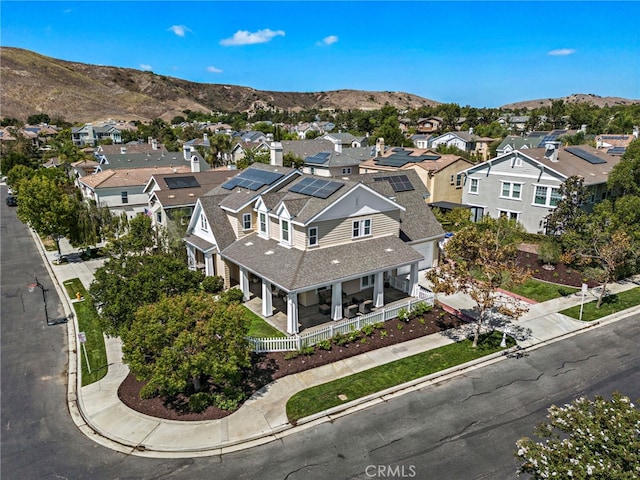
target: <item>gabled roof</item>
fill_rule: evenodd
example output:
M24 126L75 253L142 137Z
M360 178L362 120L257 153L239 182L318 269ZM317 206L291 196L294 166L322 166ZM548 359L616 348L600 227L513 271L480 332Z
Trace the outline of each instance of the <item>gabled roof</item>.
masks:
M498 162L509 161L513 156L517 155L551 171L556 173L565 179L574 176L583 177L585 186L606 183L610 171L620 162L621 158L617 156L609 155L605 152L594 148L588 145L581 145L572 147L559 147L556 162L545 156L546 148L540 148L521 150L517 150L476 165L460 172L469 174L487 167ZM579 152L582 152L588 156L593 156L591 161L584 159Z
M195 205L198 198L229 179L236 172L225 169L223 170L211 170L203 172L173 173L154 174L145 187L145 191L148 191L150 185L154 182L160 189L148 193L156 198L164 208L170 207ZM181 179L189 180L185 182L180 182ZM197 186L193 184L197 182Z
M424 257L413 248L395 236L388 236L343 244L336 246L306 251L281 246L278 241L262 238L254 233L230 245L221 252L222 257L244 266L251 272L269 280L273 284L288 291L306 290L326 283L357 278L383 270L388 270L420 261Z
M291 153L303 159L309 156L312 156L320 152L328 152L334 150L334 144L329 140L319 138L308 140L284 140L280 142L283 148L283 154Z
M107 170L91 175L87 175L78 179L79 182L94 189L99 188L124 187L139 186L145 186L149 180L154 174L169 173L173 173L173 168L168 167L152 168L118 169ZM182 166L177 168L178 172L187 173L191 171L189 166Z
M371 158L371 147L344 148L341 153L333 150L324 152L320 152L312 156L309 156L304 159L304 164L313 167L321 167L325 168L332 167L358 166L363 162Z
M107 156L107 163L100 164L101 170L125 168L132 169L136 168L165 167L173 167L190 166L190 160L185 160L182 152L168 152L152 151L154 152L138 153L115 154ZM197 152L191 152L189 156L196 156L199 160L201 171L209 170L209 166Z
M383 155L378 156L361 163L361 168L377 169L389 171L402 170L408 170L417 167L430 172L435 173L448 166L461 160L467 163L471 163L456 154L441 154L429 149L407 148L403 148L397 147L386 151Z
M153 148L153 144L145 142L129 142L131 143L123 144L101 145L97 147L96 154L100 155L104 155L109 158L114 155L121 155L124 148L125 154L133 154L151 152L163 152L167 153L167 149L163 144L157 143L155 149Z

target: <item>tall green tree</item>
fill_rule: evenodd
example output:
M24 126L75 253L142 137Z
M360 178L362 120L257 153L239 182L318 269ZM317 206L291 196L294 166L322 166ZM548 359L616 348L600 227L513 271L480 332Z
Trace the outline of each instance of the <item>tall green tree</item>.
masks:
M546 230L548 234L561 235L563 232L574 231L582 227L586 217L586 213L583 207L587 199L587 192L584 186L584 181L583 177L573 176L565 180L559 187L559 193L561 198L553 211L545 218L546 224Z
M547 421L540 423L534 432L540 441L526 437L516 441L517 450L515 454L521 463L517 474L529 474L531 479L584 479L625 480L640 478L640 411L634 405L629 398L618 393L614 393L610 401L599 395L592 401L582 397L560 407L553 405L548 410Z
M629 144L620 162L613 167L608 177L608 187L612 192L614 196L619 197L626 195L640 195L640 139L637 139Z
M102 305L100 315L105 333L117 335L122 334L128 330L134 319L134 314L139 307L157 302L164 295L171 296L198 290L203 277L202 272L189 270L185 259L170 254L160 253L161 254L114 257L106 261L104 265L96 270L94 282L90 285L90 293L95 303Z
M499 289L523 283L529 276L529 272L517 264L517 247L524 233L523 227L514 221L503 217L496 219L485 216L481 222L473 224L458 231L445 245L445 260L436 268L429 270L426 275L435 293L451 294L457 292L468 294L474 301L477 314L477 321L474 333L473 348L477 347L482 325L484 324L490 311L495 309L502 314L516 319L526 311L524 307L510 297L500 294Z
M245 310L240 304L229 304L215 301L211 295L187 293L182 295L161 298L157 303L144 306L137 310L131 327L123 336L123 359L137 378L147 382L140 393L144 399L158 395L169 397L182 393L198 392L206 385L213 385L213 391L223 392L232 397L238 397L229 393L231 389L241 394L242 370L250 365L250 345L247 340L249 321Z
M59 242L60 238L64 237L69 233L77 206L72 197L61 184L45 176L39 175L34 175L30 178L21 180L18 184L18 204L17 215L20 220L31 227L40 235L52 238L55 242L59 254L61 254Z

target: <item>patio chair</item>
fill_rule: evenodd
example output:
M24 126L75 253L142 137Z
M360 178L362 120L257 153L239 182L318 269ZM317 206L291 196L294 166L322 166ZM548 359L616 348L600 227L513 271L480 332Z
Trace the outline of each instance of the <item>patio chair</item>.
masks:
M373 303L372 300L366 300L359 304L359 313L364 314L370 313L372 311L372 307Z
M344 307L344 312L343 316L346 318L354 318L356 315L358 307L357 305L349 305Z

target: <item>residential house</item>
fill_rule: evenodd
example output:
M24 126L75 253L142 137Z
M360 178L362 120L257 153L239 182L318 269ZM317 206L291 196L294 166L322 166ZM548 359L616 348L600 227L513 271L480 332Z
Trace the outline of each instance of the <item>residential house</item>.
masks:
M199 172L177 173L154 173L148 181L143 190L148 199L148 208L147 213L151 216L154 226L167 227L173 222L180 222L186 226L191 217L196 202L199 197L205 194L216 186L228 181L231 177L236 175L238 171L224 168Z
M586 145L561 147L559 142L548 142L545 148L536 148L513 151L461 171L464 183L462 199L463 203L471 206L473 219L478 220L484 215L489 215L495 218L505 215L520 222L529 233L545 233L545 219L558 203L561 197L559 188L566 179L573 176L582 176L589 195L585 210L590 211L594 204L607 197L607 180L609 172L620 161L620 157L609 155L605 152Z
M314 155L305 157L303 167L303 173L326 177L355 174L359 172L359 167L362 162L371 158L372 152L370 147L348 148L338 151L339 145L335 145L336 149L328 151L319 152Z
M72 131L71 131L73 144L77 146L86 146L84 145L94 146L103 139L111 139L113 143L122 143L121 130L112 124L107 123L95 125L89 123L79 127L72 127Z
M629 144L638 137L639 132L638 127L634 127L633 135L617 134L600 134L595 137L596 145L598 149L606 150L609 155L623 155L625 152Z
M534 133L533 136L509 135L503 139L503 140L497 148L497 157L511 152L515 150L524 150L532 148L538 148L541 138Z
M410 138L413 143L414 147L420 149L425 149L429 148L430 139L432 138L432 135L426 134L415 134L410 137Z
M461 150L472 154L483 160L487 160L490 155L489 145L496 139L488 137L482 137L475 135L472 128L465 132L457 131L453 132L449 132L436 137L431 140L431 148L436 149L441 145L449 147L453 146Z
M378 148L384 152L361 163L359 169L360 173L390 172L415 170L430 195L424 200L432 205L447 201L447 205L462 203L462 178L459 174L461 169L466 169L474 164L460 156L451 154L441 154L428 149L418 149L402 147L395 147L390 149Z
M108 162L108 157L118 155L149 153L162 152L169 153L164 145L159 143L156 139L149 137L147 142L141 141L135 141L124 144L98 145L94 151L94 155L99 161Z
M248 152L252 152L254 154L262 154L270 152L270 143L266 141L259 142L239 142L234 145L231 150L229 154L229 158L231 163L235 164L246 157Z
M362 136L357 137L347 132L339 132L335 133L328 133L320 137L321 138L331 141L336 147L336 152L341 152L343 148L357 148L366 147L368 144L368 137Z
M429 117L425 118L421 118L417 120L416 132L424 134L431 134L440 132L443 122L443 118L439 117Z
M409 243L416 240L420 248L426 249L420 241L430 236L437 237L441 229L428 234L409 230L407 242L401 238L401 218L408 209L393 199L397 188L407 187L406 182L390 182L384 194L361 181L321 178L277 165L253 164L226 183L198 199L185 239L191 269L202 268L207 275L221 275L227 287L238 284L246 299L258 296L261 301L261 312L264 317L273 316L276 300L286 312L288 334L296 334L300 330L299 309L313 306L323 313L323 322L350 316L354 311L353 301L365 303L361 296L365 291L372 297L367 306L382 307L385 303L385 283L397 285L409 294L417 293L419 265L426 257Z

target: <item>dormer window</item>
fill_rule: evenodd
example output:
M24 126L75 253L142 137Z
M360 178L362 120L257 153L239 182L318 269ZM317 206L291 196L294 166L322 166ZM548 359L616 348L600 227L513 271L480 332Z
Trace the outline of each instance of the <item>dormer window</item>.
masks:
M200 226L202 230L207 231L208 229L207 220L204 214L201 214L200 219Z
M371 235L371 219L363 219L359 220L353 221L352 238L358 238Z
M310 247L313 246L317 246L318 244L318 227L310 227L308 231L308 243Z
M290 237L290 225L288 221L283 219L280 222L281 243L288 245L290 245L291 242Z
M252 222L251 213L246 213L244 214L243 215L243 230L250 230L252 227Z
M266 213L260 211L259 216L259 233L265 236L268 236L267 227L267 218Z

